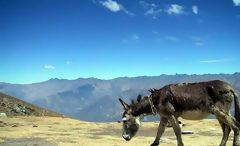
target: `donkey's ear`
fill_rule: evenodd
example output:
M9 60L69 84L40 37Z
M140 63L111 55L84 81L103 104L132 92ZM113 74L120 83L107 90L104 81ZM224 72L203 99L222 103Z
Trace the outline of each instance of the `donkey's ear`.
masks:
M139 103L142 99L142 95L139 94L137 98L137 100Z
M120 97L119 100L122 105L124 109L125 110L127 110L131 107L126 103L125 103Z

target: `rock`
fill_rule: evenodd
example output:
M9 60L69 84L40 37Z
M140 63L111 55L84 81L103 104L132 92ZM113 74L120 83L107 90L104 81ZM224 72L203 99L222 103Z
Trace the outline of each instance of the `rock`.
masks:
M20 113L21 111L21 109L17 106L15 106L14 109L17 113Z
M6 113L0 113L0 118L3 117L7 117Z
M182 131L182 134L194 134L194 132L192 131Z
M180 121L179 121L178 122L179 126L182 127L186 125L182 122ZM167 124L167 127L172 127L172 125L169 121Z
M7 126L7 123L6 123L2 121L0 121L0 127L4 127Z
M16 124L13 124L12 127L20 127Z
M209 128L209 130L213 131L217 130L214 128Z

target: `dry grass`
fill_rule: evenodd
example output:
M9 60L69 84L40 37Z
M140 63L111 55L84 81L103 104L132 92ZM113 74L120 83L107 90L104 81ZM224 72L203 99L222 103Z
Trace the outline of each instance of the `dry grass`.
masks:
M15 117L13 118L0 118L0 146L69 146L149 146L154 139L157 129L158 123L154 122L150 123L144 123L136 137L129 142L124 141L121 137L121 124L117 123L95 123L79 121L74 119L57 117ZM220 126L216 120L187 121L183 121L186 125L182 130L190 130L195 133L191 135L183 135L183 139L186 146L215 146L219 145L221 138L222 134ZM176 139L174 134L172 128L167 128L162 140L161 146L172 146L176 145ZM228 146L232 145L232 134L229 140Z

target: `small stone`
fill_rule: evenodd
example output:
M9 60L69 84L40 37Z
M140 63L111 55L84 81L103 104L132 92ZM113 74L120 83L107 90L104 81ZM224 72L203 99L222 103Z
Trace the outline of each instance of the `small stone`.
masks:
M211 130L215 131L217 129L213 128L209 128L209 130Z
M0 117L7 117L6 113L0 113Z
M194 132L192 131L182 131L182 134L194 134Z
M20 107L17 106L14 108L17 113L20 113L21 111Z
M6 123L2 121L0 121L0 127L4 127L7 126L7 123Z
M18 127L18 125L17 124L13 124L12 127Z

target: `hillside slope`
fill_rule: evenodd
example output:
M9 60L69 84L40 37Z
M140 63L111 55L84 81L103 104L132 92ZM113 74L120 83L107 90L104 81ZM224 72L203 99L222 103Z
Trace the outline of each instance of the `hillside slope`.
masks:
M8 116L53 116L57 117L60 116L64 116L60 114L59 113L48 110L23 101L14 97L10 96L7 95L0 92L0 113L4 113Z

